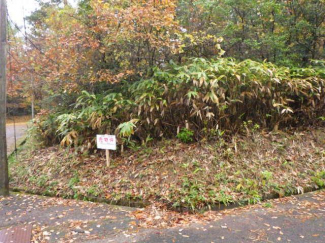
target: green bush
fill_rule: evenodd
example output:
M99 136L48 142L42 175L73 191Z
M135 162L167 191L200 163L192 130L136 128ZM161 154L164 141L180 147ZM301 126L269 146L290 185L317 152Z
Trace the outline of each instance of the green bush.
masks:
M208 131L217 131L238 132L243 130L243 123L256 124L256 128L267 129L277 129L283 127L300 125L306 122L314 122L324 115L325 81L324 73L310 68L298 69L292 69L285 67L278 67L270 63L261 63L250 60L239 62L229 59L208 60L201 58L189 59L188 64L178 65L172 63L165 69L156 68L151 78L132 83L125 82L116 85L111 89L98 94L92 94L84 90L77 100L74 108L67 114L61 114L53 121L51 126L46 125L44 116L36 124L42 134L54 140L60 138L62 145L67 146L73 145L91 148L95 145L94 140L96 134L109 133L118 135L121 144L123 137L143 142L149 136L156 139L163 137L168 138L176 137L178 127L190 127L193 134L182 131L178 137L188 143L194 137L199 139L208 136ZM53 115L47 119L52 119Z
M325 171L321 171L316 173L315 174L314 178L313 176L312 179L315 183L318 186L322 188L325 187Z
M57 133L58 126L57 117L58 114L54 113L50 113L49 111L42 110L38 115L33 121L33 125L29 130L29 135L34 139L39 142L42 142L44 146L49 146L60 142L63 137L59 136ZM38 136L34 137L35 133Z
M194 132L188 129L184 128L182 128L182 130L177 134L177 138L181 140L182 142L187 143L192 142L193 140Z

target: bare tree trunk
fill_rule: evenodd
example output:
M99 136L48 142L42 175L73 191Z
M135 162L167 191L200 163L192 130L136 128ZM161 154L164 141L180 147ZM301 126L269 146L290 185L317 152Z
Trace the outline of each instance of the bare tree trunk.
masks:
M6 2L6 0L0 0L0 195L5 196L9 196L9 190L8 167L7 152L6 135L6 57L7 29Z

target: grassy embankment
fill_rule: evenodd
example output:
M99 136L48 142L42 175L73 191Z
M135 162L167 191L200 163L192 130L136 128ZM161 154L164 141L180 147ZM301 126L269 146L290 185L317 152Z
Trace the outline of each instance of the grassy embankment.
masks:
M35 150L30 142L24 145L17 158L11 157L10 168L11 187L17 189L40 194L73 198L101 200L116 204L133 205L138 205L150 203L161 203L175 209L179 209L184 207L197 210L209 206L227 205L232 203L247 204L256 203L264 199L300 193L324 187L325 183L325 129L322 128L291 132L266 133L262 131L251 131L245 136L235 136L231 139L221 139L215 142L186 144L181 143L176 140L166 140L152 146L143 146L135 147L121 155L114 158L110 168L106 168L103 154L89 155L75 154L73 149L60 149L58 146Z

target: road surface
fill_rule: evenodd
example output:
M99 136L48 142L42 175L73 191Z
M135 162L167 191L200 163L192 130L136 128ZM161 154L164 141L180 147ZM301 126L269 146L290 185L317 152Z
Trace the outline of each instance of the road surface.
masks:
M14 151L15 147L15 132L14 125L12 124L7 124L6 127L7 143L7 147L8 155ZM16 126L16 136L17 146L25 134L27 129L27 123L17 123Z
M59 242L116 243L200 243L247 243L258 242L265 243L269 242L314 243L325 243L325 190L317 192L268 201L267 206L263 204L216 212L206 212L217 217L207 221L202 220L198 217L193 223L186 225L186 218L191 216L184 214L174 215L183 220L185 224L170 228L142 228L140 222L132 216L135 212L142 213L135 208L120 207L103 204L79 201L12 193L11 197L7 198L0 197L0 231L19 225L32 225L34 242L44 242L55 243ZM160 214L163 221L166 214L162 211L156 211L146 219L141 219L151 222Z

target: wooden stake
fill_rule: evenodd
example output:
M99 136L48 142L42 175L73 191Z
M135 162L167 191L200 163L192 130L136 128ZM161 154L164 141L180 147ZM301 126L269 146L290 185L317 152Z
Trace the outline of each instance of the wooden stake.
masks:
M107 167L110 167L110 159L109 150L106 150L106 163Z

